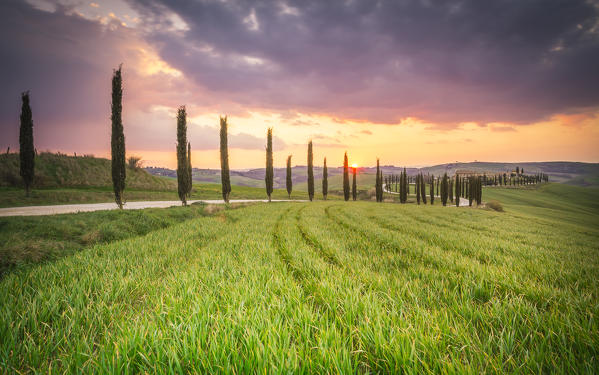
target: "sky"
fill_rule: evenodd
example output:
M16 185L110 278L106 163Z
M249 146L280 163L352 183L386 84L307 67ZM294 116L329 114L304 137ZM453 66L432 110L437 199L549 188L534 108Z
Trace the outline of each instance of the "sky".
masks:
M141 157L145 166L176 167L176 113L178 106L186 105L193 167L219 168L218 134L219 115L229 116L230 168L263 167L267 128L273 127L275 167L283 167L288 154L295 165L306 165L307 142L313 139L315 164L342 165L345 150L352 164L375 166L377 156L383 165L420 166L460 161L576 161L599 162L599 0L463 0L105 0L1 0L0 5L0 149L17 150L21 92L30 90L36 149L110 157L110 90L112 71L122 63L124 84L123 115L127 154Z

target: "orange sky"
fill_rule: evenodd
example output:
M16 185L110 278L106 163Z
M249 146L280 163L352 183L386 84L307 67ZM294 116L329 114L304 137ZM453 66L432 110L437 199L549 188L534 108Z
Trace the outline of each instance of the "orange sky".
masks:
M186 104L194 168L219 168L218 133L219 115L229 115L230 168L264 167L266 129L273 126L275 167L284 167L287 155L293 155L293 165L305 165L307 142L313 140L315 165L321 165L325 156L330 166L341 166L345 150L351 162L363 166L375 166L377 156L383 165L422 166L460 161L574 161L599 162L599 110L593 49L588 46L599 44L599 30L585 19L594 16L585 1L576 1L576 19L565 19L565 25L547 25L541 30L526 24L527 7L514 3L512 15L479 14L492 19L493 24L472 20L470 13L481 9L465 3L433 10L418 2L410 3L411 17L395 19L387 28L374 27L379 23L364 21L374 17L384 23L395 9L387 3L362 15L363 6L344 13L326 7L323 2L276 10L240 3L235 8L216 2L209 7L180 8L180 3L155 0L165 6L146 7L148 2L115 0L92 2L64 1L71 5L60 7L44 0L0 3L0 15L9 69L0 72L3 89L0 93L0 148L18 148L19 93L31 89L35 144L38 149L109 157L110 145L110 80L112 69L123 63L124 90L123 117L128 155L139 155L146 166L175 167L176 109ZM550 17L570 11L574 5L560 9L537 9ZM224 22L211 23L198 20L213 10ZM472 38L463 38L462 27L471 31ZM510 31L522 45L504 37ZM421 32L407 35L402 27ZM359 30L348 25L361 24Z

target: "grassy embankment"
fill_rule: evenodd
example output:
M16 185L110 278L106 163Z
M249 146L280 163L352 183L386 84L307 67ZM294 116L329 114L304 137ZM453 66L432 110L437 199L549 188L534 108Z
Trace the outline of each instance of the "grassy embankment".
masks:
M69 372L249 372L436 372L479 373L531 372L596 373L599 369L599 255L599 235L596 190L574 191L569 187L547 185L538 191L494 190L506 209L504 213L481 209L352 202L329 202L261 204L230 211L219 217L199 217L140 237L95 246L41 266L19 268L0 281L0 366L10 371ZM565 204L553 206L557 193Z

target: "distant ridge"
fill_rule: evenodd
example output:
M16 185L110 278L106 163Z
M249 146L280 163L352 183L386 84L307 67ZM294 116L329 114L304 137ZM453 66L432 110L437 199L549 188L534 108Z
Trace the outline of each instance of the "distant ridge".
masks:
M567 162L557 161L555 162L524 162L520 163L486 162L448 163L419 168L406 168L408 174L413 175L419 172L426 174L441 175L446 172L452 176L457 169L466 169L475 171L495 173L507 173L517 168L523 168L526 174L544 173L549 175L551 181L581 186L599 186L599 163ZM264 187L264 168L254 168L256 169L231 170L231 182L236 185L259 187ZM193 178L195 182L220 183L220 169L205 169L193 168ZM307 179L307 173L306 166L295 166L292 170L293 182L296 187L301 190ZM153 175L171 177L176 177L176 171L167 168L149 167L145 169ZM285 168L275 168L274 172L275 176L274 183L275 188L283 188L285 184ZM384 174L398 174L404 167L385 164L382 168ZM360 167L357 172L362 175L374 175L376 167ZM342 167L329 167L328 172L331 178L342 174ZM315 180L322 179L322 168L315 165L314 170Z

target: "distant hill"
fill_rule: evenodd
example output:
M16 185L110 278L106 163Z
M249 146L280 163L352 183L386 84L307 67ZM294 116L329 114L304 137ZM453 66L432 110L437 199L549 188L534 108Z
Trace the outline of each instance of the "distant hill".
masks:
M473 162L469 163L450 163L418 168L406 168L408 175L414 175L420 172L427 174L441 175L446 172L450 175L455 174L456 170L464 169L473 171L493 173L507 173L519 167L524 169L525 174L545 173L550 176L550 181L580 186L599 186L599 163L563 162L534 162L512 163L488 162ZM259 187L264 187L264 168L258 168L243 171L239 170L231 171L231 182L236 185ZM220 169L203 169L193 168L193 181L200 182L220 183ZM294 189L301 190L307 190L307 166L294 166L292 172ZM357 181L359 185L374 185L374 177L377 167L359 167ZM329 188L334 191L342 188L342 167L328 167L329 179ZM286 168L274 168L274 188L285 188ZM165 168L150 167L145 169L151 174L159 176L176 177L176 171ZM385 164L382 168L384 174L399 174L404 168ZM322 167L314 167L314 173L317 190L322 177Z
M59 153L42 152L35 157L35 171L34 188L71 187L112 187L111 166L111 160L89 156L72 156ZM176 190L176 182L171 180L157 177L152 175L142 168L127 168L126 188L145 190ZM0 154L0 186L7 187L18 187L23 184L19 173L19 157L17 153Z

